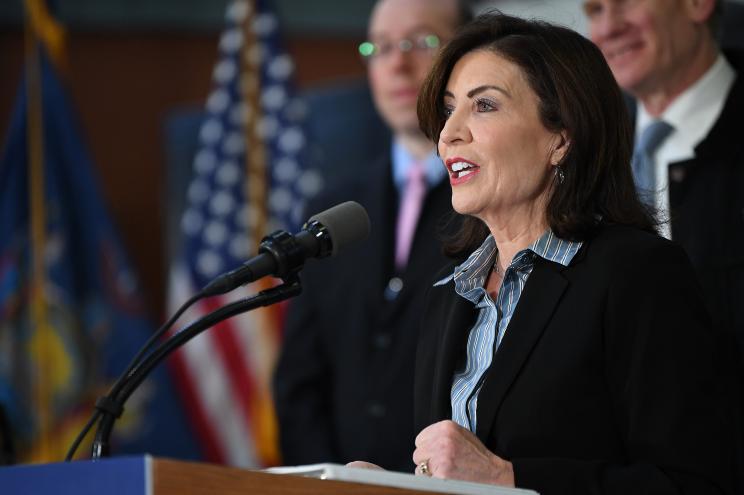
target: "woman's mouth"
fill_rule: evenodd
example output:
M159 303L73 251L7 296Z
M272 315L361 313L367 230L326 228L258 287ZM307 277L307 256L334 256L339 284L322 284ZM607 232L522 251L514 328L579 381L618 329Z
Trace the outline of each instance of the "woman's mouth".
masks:
M446 161L446 166L449 172L451 185L458 184L470 179L473 176L478 173L480 167L472 162L459 158L454 158Z

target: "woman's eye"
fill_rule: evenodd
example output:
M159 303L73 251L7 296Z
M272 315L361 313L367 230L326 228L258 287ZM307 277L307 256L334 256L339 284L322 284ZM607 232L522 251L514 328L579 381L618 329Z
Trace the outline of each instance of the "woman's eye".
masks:
M488 112L496 110L496 104L488 100L482 100L482 99L476 101L476 108L478 112Z
M454 110L454 107L450 105L445 105L443 109L443 115L445 119L449 118L452 114Z

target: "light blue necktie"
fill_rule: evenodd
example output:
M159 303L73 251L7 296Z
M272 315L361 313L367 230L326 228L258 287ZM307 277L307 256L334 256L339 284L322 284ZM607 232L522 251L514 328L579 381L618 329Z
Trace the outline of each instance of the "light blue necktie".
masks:
M671 125L661 120L655 120L644 129L635 147L632 162L632 166L635 183L642 200L651 205L655 203L654 196L656 192L656 166L653 158L654 154L661 144L669 135L675 129Z

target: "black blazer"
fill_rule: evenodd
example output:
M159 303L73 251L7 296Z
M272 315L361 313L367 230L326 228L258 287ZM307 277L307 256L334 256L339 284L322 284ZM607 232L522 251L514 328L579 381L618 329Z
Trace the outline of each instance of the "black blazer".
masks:
M732 404L730 359L717 331L713 331L688 259L677 245L650 234L627 227L601 227L593 239L586 241L568 267L538 258L500 347L487 374L478 399L477 436L491 451L513 463L517 486L535 489L543 495L561 494L732 493L736 444L734 440L736 406ZM472 304L455 294L453 283L430 289L418 350L415 383L415 409L416 431L451 416L450 395L453 373L464 364L466 340L477 315ZM454 263L438 275L452 274Z
M393 260L398 197L391 178L389 153L382 159L367 165L354 164L359 170L359 181L329 195L309 207L311 213L352 198L367 208L371 221L371 236L366 242L333 259L310 263L301 274L304 293L290 303L285 329L285 338L274 380L274 395L279 422L281 450L286 464L301 464L326 461L341 462L365 460L377 463L389 469L411 472L414 467L411 457L414 447L412 388L416 345L426 289L433 283L434 274L446 261L437 238L442 222L452 215L449 183L445 180L429 192L424 203L411 250L411 260L403 273L396 273ZM397 277L403 285L398 292L387 288L392 277Z

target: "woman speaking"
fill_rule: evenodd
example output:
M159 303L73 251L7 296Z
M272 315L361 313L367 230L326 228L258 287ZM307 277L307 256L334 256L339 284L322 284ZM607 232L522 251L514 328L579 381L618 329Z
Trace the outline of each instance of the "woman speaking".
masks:
M721 337L713 331L688 259L680 247L656 235L653 219L636 195L630 168L632 132L620 92L599 50L577 33L545 23L489 14L466 26L443 50L418 99L420 126L435 143L449 173L454 210L465 217L462 230L446 247L456 261L438 275L430 291L419 343L415 381L416 474L536 489L543 495L559 494L734 493L737 419L731 397L731 373Z

